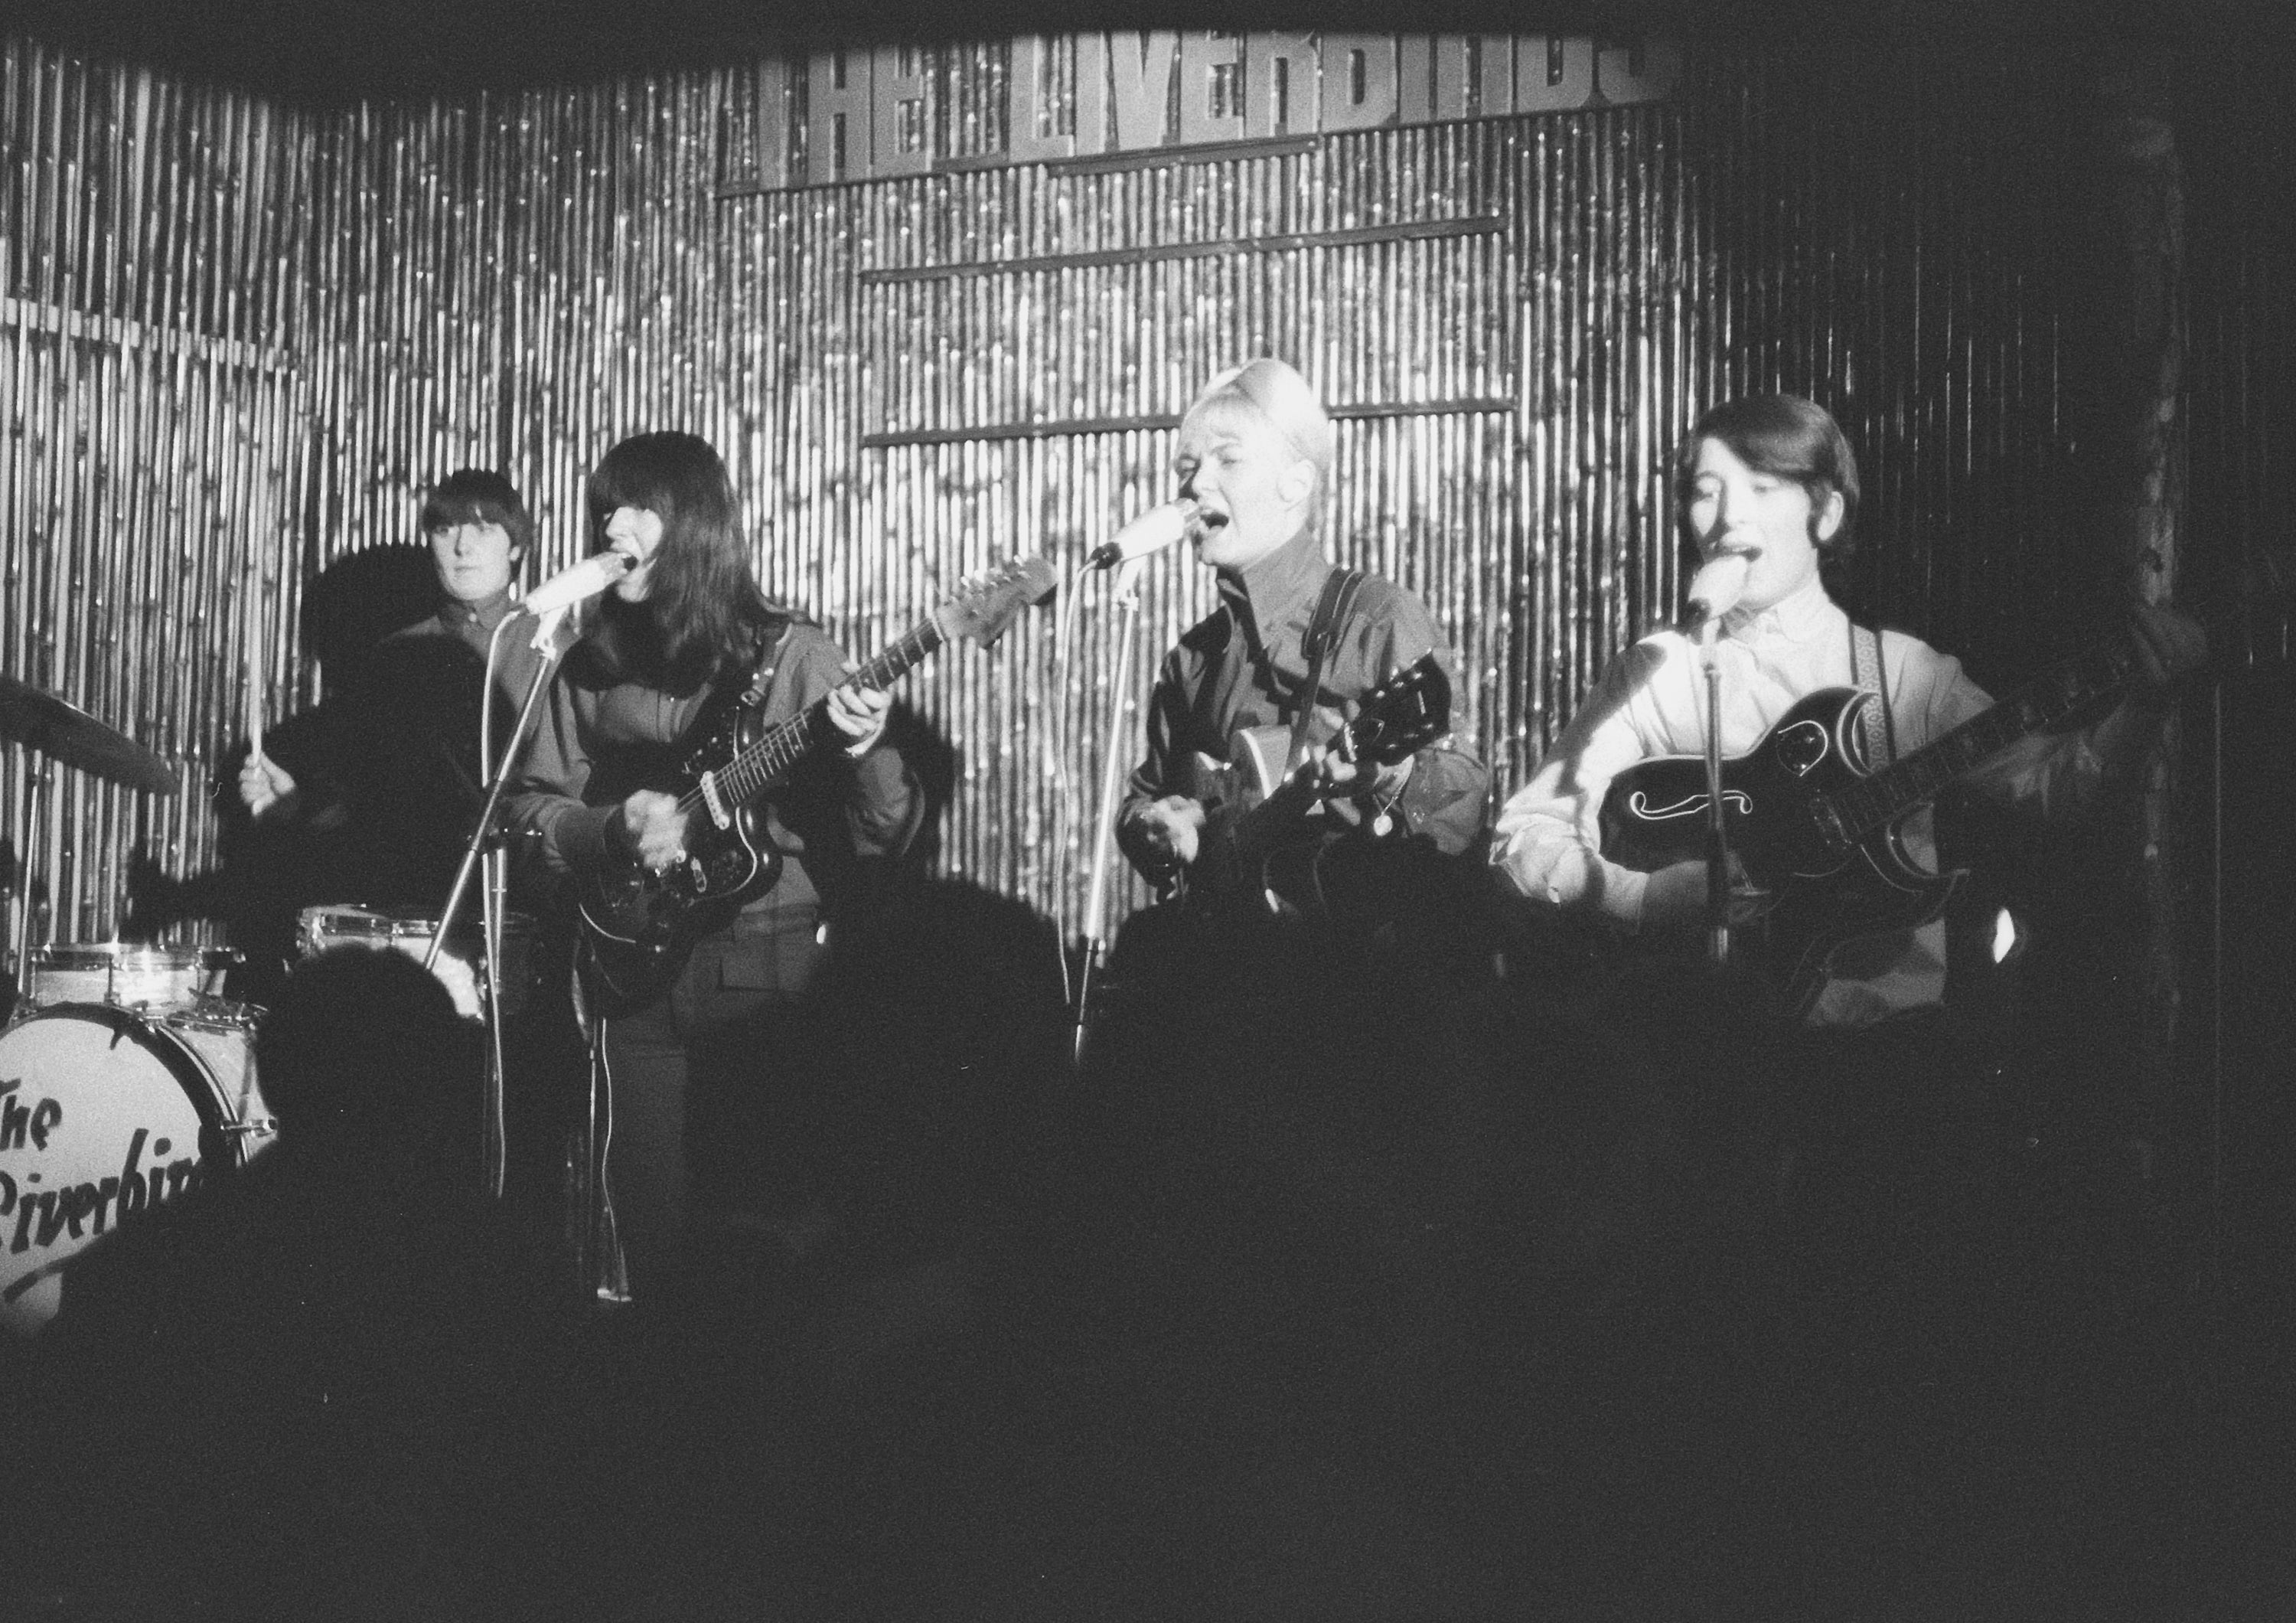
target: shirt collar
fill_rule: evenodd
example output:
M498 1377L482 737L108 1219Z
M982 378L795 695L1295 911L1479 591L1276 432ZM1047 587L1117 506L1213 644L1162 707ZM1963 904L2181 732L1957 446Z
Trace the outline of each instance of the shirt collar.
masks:
M451 597L442 603L439 612L440 622L448 628L459 630L472 628L490 634L516 607L507 589L475 604Z
M1223 598L1263 640L1267 633L1297 617L1304 624L1315 595L1331 569L1314 529L1308 527L1262 557L1239 569L1221 568L1218 573L1218 589Z
M1725 615L1723 628L1727 637L1744 641L1759 641L1779 637L1789 641L1808 641L1823 633L1830 621L1839 613L1824 590L1821 579L1814 573L1803 585L1775 604L1759 612L1734 608Z

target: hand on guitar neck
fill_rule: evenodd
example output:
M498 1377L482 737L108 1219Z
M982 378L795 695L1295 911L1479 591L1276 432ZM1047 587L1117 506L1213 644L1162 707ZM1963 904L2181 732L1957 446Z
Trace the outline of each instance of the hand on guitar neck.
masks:
M2201 668L2208 660L2208 643L2205 632L2196 622L2173 609L2141 603L2136 605L2132 616L2133 645L2141 668L2138 680L2143 687L2164 690L2179 677Z

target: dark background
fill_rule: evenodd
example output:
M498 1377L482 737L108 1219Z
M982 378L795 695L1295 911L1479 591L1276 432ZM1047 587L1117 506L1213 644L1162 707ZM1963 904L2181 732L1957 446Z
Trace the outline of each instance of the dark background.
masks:
M2296 37L2296 9L2267 0L2181 0L2177 4L2097 4L2071 0L1928 0L1885 6L1877 0L1540 0L1504 7L1493 0L1433 0L1404 10L1366 0L1136 3L978 0L957 10L929 0L857 0L823 11L764 0L231 0L176 5L148 0L18 0L5 26L60 45L314 101L455 96L476 91L682 70L808 41L1074 32L1093 27L1297 28L1307 30L1554 31L1625 35L1649 29L1693 33L1709 40L1890 37L2021 39L2043 51L2085 43L2181 60L2219 86L2241 75L2259 52L2284 54Z

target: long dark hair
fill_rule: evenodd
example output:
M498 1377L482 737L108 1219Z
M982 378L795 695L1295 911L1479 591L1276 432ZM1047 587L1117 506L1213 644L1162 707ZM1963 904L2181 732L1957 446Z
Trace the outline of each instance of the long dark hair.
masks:
M721 457L707 441L688 433L661 432L626 438L606 453L587 481L586 499L595 545L603 548L605 524L617 509L627 507L652 511L662 520L663 538L653 564L649 596L640 604L605 597L592 658L611 674L683 696L753 663L789 611L766 597L757 583L739 531L730 480Z

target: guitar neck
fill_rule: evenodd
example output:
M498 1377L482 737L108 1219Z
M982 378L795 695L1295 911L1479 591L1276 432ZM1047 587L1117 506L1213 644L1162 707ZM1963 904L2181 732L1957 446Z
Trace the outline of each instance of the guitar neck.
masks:
M764 792L812 753L822 737L821 720L826 706L825 696L800 714L777 725L715 772L718 787L728 804L743 804ZM865 663L843 685L881 689L889 686L943 646L947 638L937 619L929 618Z
M2029 736L2051 729L2130 680L2137 668L2133 646L2124 644L2092 651L2060 667L1960 726L1831 797L1846 831L1857 838L1886 826L1935 795L2002 750Z

